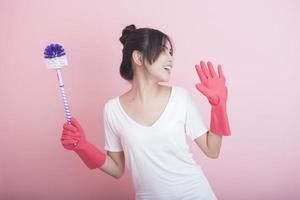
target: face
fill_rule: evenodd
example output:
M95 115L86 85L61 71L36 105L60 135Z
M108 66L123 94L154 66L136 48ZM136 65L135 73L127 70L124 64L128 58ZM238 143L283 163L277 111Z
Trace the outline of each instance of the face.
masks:
M151 64L151 65L148 63L147 62L145 66L149 76L158 82L168 82L170 78L171 70L172 72L173 62L173 58L171 54L171 46L169 42L170 41L167 41L164 47L164 49L159 56L156 61Z

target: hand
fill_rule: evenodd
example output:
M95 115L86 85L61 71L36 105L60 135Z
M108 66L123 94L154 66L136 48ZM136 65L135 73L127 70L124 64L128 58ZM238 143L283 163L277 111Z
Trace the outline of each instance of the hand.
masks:
M86 140L84 131L77 120L73 117L71 119L71 123L66 122L63 126L63 130L61 140L61 142L64 147L65 148L69 150L74 150L85 164L91 169L94 169L100 167L105 163L106 159L106 154L99 150L98 150L96 146Z
M207 67L204 61L200 61L200 66L195 64L195 68L202 83L198 83L195 85L198 90L208 98L209 102L212 106L215 106L221 104L226 104L227 98L227 88L225 85L225 78L222 70L221 65L218 65L218 69L219 77L214 70L212 63L209 61L207 62L208 68L207 70Z
M212 105L211 110L211 116L210 129L212 133L222 136L230 136L231 132L226 108L227 94L227 88L225 85L225 78L222 71L221 65L218 65L218 69L219 77L215 72L211 62L207 62L208 70L204 62L200 61L201 69L197 64L195 67L201 81L201 84L199 83L196 84L196 88L207 97L211 105Z
M74 150L74 149L78 144L80 142L84 142L85 140L85 135L84 131L77 120L73 117L72 116L71 121L70 125L67 121L63 126L63 129L61 138L61 142L64 148L70 150Z

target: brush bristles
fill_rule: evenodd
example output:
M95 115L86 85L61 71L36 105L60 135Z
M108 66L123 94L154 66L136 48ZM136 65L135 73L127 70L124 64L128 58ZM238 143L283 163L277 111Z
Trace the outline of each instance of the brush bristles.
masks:
M68 65L67 57L64 54L64 56L52 58L48 59L50 58L46 58L46 62L48 70L49 69L59 69L63 67L64 66Z

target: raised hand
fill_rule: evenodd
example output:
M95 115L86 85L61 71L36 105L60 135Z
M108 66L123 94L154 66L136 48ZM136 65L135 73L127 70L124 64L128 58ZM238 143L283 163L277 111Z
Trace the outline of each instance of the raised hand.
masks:
M202 82L195 85L198 90L208 98L209 102L212 106L211 110L211 114L210 129L212 133L222 136L230 136L231 132L228 118L227 113L226 105L227 99L227 88L225 85L225 77L223 73L221 65L218 65L218 70L219 76L215 73L212 63L208 61L206 66L205 61L200 61L200 66L198 65L195 66L196 70L201 81Z
M195 68L200 79L201 83L198 83L195 85L198 90L204 95L208 98L210 104L213 106L220 104L226 104L227 98L227 88L225 85L225 77L223 73L221 65L218 65L218 76L216 73L211 62L209 60L207 63L207 67L204 61L200 61L200 66L195 64Z

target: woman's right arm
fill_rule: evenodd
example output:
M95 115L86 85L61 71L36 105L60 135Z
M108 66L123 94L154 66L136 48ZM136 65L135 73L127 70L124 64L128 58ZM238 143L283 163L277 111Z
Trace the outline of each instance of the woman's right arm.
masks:
M107 157L104 164L100 167L99 168L99 169L108 174L112 176L117 179L122 177L122 176L124 173L124 166L125 164L124 153L123 151L119 152L113 152L107 151Z
M125 160L123 151L119 152L113 152L107 151L107 154L101 151L94 145L85 139L85 134L83 129L75 117L71 117L71 123L66 122L63 126L63 130L61 138L61 142L64 148L66 149L75 151L86 165L91 169L98 168L115 178L119 178L123 175L124 171L124 164Z

